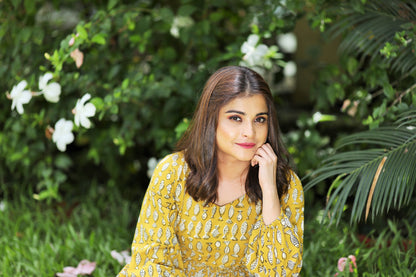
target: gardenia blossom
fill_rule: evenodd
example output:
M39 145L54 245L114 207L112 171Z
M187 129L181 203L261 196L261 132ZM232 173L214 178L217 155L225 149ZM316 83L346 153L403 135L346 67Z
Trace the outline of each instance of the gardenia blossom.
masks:
M66 151L66 145L72 143L74 140L74 136L72 132L73 126L73 122L65 119L61 118L55 125L54 131L52 137L52 141L56 144L58 149L63 152Z
M284 76L289 77L294 77L296 75L297 69L296 63L293 61L288 61L285 66L283 71L284 75Z
M241 48L241 52L245 54L242 59L250 66L254 66L263 64L263 60L268 51L268 47L264 44L261 44L257 45L259 40L259 36L255 34L253 34L248 37L247 41L242 44Z
M96 111L96 107L91 103L84 103L87 101L91 98L91 94L87 93L80 99L78 99L75 107L73 110L73 112L75 116L75 124L78 126L82 126L86 128L90 128L91 126L91 121L87 118L94 116Z
M283 34L278 36L278 42L280 47L283 51L284 52L289 53L293 53L296 51L297 47L297 39L294 33L286 33L288 34Z
M49 80L51 80L53 77L52 73L47 73L45 74L39 78L39 88L47 101L55 103L59 101L59 97L61 93L61 87L58 83L54 82L48 84Z
M181 28L188 27L192 26L194 23L193 19L191 17L187 16L176 16L173 21L170 31L171 35L177 38L180 36L179 31Z
M28 83L24 80L18 83L18 85L13 87L11 93L10 92L10 97L12 100L12 104L11 109L12 111L15 107L19 114L23 114L24 111L23 104L27 104L31 99L32 95L30 91L25 89Z
M148 166L147 175L150 179L151 178L155 169L157 165L160 160L158 160L154 157L152 157L148 160L147 165Z

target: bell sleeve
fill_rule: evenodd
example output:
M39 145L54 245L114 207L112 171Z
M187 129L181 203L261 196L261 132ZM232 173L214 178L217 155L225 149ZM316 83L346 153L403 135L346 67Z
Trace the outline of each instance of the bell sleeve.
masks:
M246 255L246 265L251 274L258 276L299 276L302 266L304 218L304 200L303 189L300 180L293 171L290 178L291 180L288 188L288 192L281 198L281 215L269 225L265 225L262 218L254 225L250 238L248 248Z
M174 227L177 217L177 200L179 195L181 195L182 186L180 180L182 166L177 163L178 155L170 155L161 161L156 168L152 177L148 188L145 195L135 231L134 237L131 248L132 257L131 262L124 267L116 277L151 276L185 276L183 270L183 263L180 249Z

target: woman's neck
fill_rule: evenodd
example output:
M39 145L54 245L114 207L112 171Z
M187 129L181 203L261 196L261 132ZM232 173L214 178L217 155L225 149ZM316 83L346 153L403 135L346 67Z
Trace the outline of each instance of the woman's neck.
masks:
M216 204L221 206L225 204L230 203L236 199L240 197L246 193L245 188L245 183L249 167L249 163L233 162L227 162L229 163L222 162L218 162L218 182Z
M218 160L218 180L219 184L223 183L230 184L240 185L244 186L248 171L249 167L249 162L238 162L232 161Z

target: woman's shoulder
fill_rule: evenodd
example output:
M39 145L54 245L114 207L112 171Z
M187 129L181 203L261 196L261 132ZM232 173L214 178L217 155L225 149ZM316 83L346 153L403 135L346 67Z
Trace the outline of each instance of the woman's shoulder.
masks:
M175 178L176 177L178 179L184 176L187 172L188 167L183 152L176 152L169 154L162 158L158 163L153 173L153 177L167 176L170 180L171 177ZM172 174L176 175L177 176L172 176Z
M158 163L156 168L158 169L169 168L175 168L186 165L185 156L184 158L184 154L181 150L181 152L175 152L167 155L161 159Z
M289 179L288 177L289 183L289 189L294 187L298 187L302 188L302 184L300 179L293 169L290 169L288 172Z
M161 159L158 163L153 173L149 187L151 192L155 194L163 196L163 199L167 199L178 200L182 197L184 190L186 180L187 172L187 165L185 161L184 154L181 152L177 152L168 155Z
M290 199L291 201L289 202L299 203L303 203L304 199L302 198L304 197L303 188L301 181L297 174L291 169L288 173L288 182L289 180L288 188L286 193L283 197L283 205L287 205L289 201Z

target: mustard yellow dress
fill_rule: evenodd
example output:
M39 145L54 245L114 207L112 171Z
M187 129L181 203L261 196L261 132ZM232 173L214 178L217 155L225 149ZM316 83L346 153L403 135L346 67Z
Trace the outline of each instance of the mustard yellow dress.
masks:
M194 201L192 197L185 192L186 177L189 170L182 152L167 155L156 168L143 201L132 245L132 260L119 272L118 277L127 276L240 276L298 276L302 266L304 207L303 190L299 178L292 172L288 193L281 197L282 215L269 225L265 225L262 219L262 211L261 200L256 204L245 195L223 206Z

